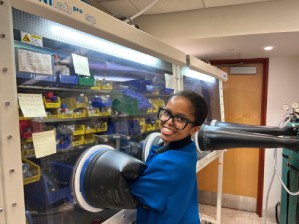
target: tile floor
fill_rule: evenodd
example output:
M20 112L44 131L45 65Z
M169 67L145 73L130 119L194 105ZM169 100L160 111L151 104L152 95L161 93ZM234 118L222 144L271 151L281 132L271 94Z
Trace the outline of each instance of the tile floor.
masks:
M220 223L223 224L264 224L264 219L253 212L248 212L234 209L222 208L221 213L222 218ZM216 218L216 207L214 206L200 204L199 206L199 210L201 214L211 217L214 219ZM266 224L275 224L277 223L274 217L273 219L268 218ZM205 224L205 222L202 222L202 224Z

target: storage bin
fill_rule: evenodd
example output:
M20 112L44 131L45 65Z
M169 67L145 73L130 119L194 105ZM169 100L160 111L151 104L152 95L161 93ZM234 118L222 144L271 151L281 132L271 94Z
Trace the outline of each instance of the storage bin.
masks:
M101 116L99 108L88 107L87 109L86 107L87 117L96 117Z
M58 100L56 102L52 102L48 101L43 95L43 100L45 108L47 109L60 108L61 106L61 102L60 97L55 98Z
M84 137L84 144L89 144L95 142L94 134L85 134Z
M83 145L84 143L84 136L82 135L73 135L75 136L71 136L71 142L72 146L76 146Z
M67 98L63 98L62 97L61 102L66 105L68 109L73 109L84 108L88 106L89 106L89 102L87 97L85 96L77 96L77 98L73 97Z
M148 132L156 130L156 125L154 124L146 124L146 131Z
M33 74L25 73L21 73L17 72L16 74L17 82L18 85L30 85L30 83L34 76Z
M139 120L140 129L141 133L144 133L146 130L146 126L145 119L143 118L137 118L138 122Z
M40 180L41 175L40 166L27 159L23 158L21 163L28 164L30 168L28 172L32 173L30 177L24 177L24 175L23 176L23 181L24 185L26 185L32 183L33 183ZM24 174L24 170L23 169L23 174Z
M174 90L175 89L167 88L162 88L161 90L160 88L159 94L173 94Z
M126 135L129 135L129 125L127 120L119 120L115 122L113 122L115 133Z
M136 119L131 119L133 120L128 120L129 130L129 134L132 135L136 135L141 134L141 127L139 121Z
M35 154L34 148L33 145L32 138L31 140L30 138L31 142L30 141L26 141L22 140L21 147L22 156L25 158L25 157L30 156L34 156Z
M81 135L85 134L85 125L83 124L81 125L77 125L76 124L75 129L72 134L75 135Z
M57 77L55 76L57 75L46 75L34 74L31 80L27 82L26 83L30 85L36 85L51 86L55 85Z
M28 138L32 139L32 135L33 131L32 121L30 120L20 120L19 122L19 126L20 130L21 138L26 139L30 139Z
M85 134L96 133L97 132L97 128L95 127L90 127L92 126L85 125Z
M100 82L101 90L112 90L113 89L113 85L112 82L104 80L99 80L101 81L96 80L99 82Z
M91 89L96 90L111 90L113 89L113 85L112 82L108 81L98 80L96 80L94 86L91 87Z
M146 131L148 132L156 130L157 126L157 120L159 119L153 118L147 118L146 121Z
M66 149L71 145L71 135L69 134L61 134L57 133L56 136L56 146L57 150L61 150Z
M60 118L65 119L69 118L73 118L73 112L68 112L70 113L62 113L60 114Z
M108 127L107 122L102 122L98 124L97 128L97 132L103 132L107 131Z
M20 85L44 85L51 86L55 84L56 80L57 79L55 75L44 75L28 73L17 72L16 74L17 80L17 84Z
M99 95L91 97L90 96L89 100L91 103L92 107L102 108L103 107L111 107L112 105L112 100L110 96L102 95Z
M75 109L74 112L73 117L76 118L82 118L87 116L87 113L85 108L78 108L80 109Z
M129 90L131 89L125 89L127 90L122 90L121 93L134 99L137 100L138 104L138 109L142 110L146 110L151 108L152 106L149 102L149 100L141 94L135 91Z
M63 185L59 186L56 182L53 177L48 175L42 172L40 180L29 185L25 185L24 189L25 193L25 200L29 202L31 206L32 207L39 210L44 210L51 206L52 204L57 203L60 201L63 203L63 199L68 199L72 198L71 190L71 186Z
M100 108L100 113L99 111L100 116L111 116L111 108L107 107L102 107L104 108Z
M59 182L63 182L64 184L69 186L71 184L71 180L73 169L73 165L71 164L65 163L62 161L52 161L50 167L51 165L51 171L55 176L55 177Z
M94 76L92 75L88 76L78 76L78 80L79 86L94 86L95 80L94 81Z
M114 92L111 94L112 98L112 108L118 111L118 112L130 115L137 115L146 112L148 108L147 108L143 106L141 106L141 108L139 103L143 101L141 101L131 97L132 96L125 95L120 92Z
M59 109L46 109L47 117L47 119L57 119L61 118Z
M61 74L57 76L57 84L58 86L67 87L77 86L78 84L78 77L73 75L61 75Z
M154 89L153 82L152 80L134 80L130 81L124 83L128 86L129 86L130 90L133 90L140 93L149 93L153 92Z

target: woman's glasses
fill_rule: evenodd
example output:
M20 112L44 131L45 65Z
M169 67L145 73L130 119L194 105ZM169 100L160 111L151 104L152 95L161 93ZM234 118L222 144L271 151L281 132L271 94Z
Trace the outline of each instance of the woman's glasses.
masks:
M158 117L162 122L166 122L170 119L172 119L173 124L177 129L182 130L186 128L186 127L189 123L195 125L198 123L194 122L193 122L179 115L172 115L172 113L170 111L163 107L160 107L158 113Z

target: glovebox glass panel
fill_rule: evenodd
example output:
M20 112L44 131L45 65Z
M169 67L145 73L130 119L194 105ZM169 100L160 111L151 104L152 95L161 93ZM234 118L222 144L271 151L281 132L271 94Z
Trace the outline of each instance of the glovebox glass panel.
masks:
M142 155L143 141L149 133L158 131L159 125L156 116L159 107L165 104L174 90L168 87L168 80L172 79L172 65L159 59L135 51L63 25L17 10L13 10L13 20L16 68L16 80L18 87L20 129L23 169L26 214L33 223L99 223L112 217L118 210L106 209L97 213L92 213L82 210L74 200L70 186L72 172L77 158L88 148L96 144L106 144L140 159Z
M212 77L210 77L207 79L200 79L200 74L198 78L198 79L193 78L184 76L183 80L184 84L184 89L186 90L190 90L199 93L205 99L208 104L209 112L208 110L208 115L206 121L208 125L212 120L216 120L221 121L220 97L219 90L219 80L216 79Z

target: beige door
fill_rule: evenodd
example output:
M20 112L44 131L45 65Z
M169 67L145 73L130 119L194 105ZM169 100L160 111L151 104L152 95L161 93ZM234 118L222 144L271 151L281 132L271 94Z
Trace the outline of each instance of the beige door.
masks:
M258 191L259 167L259 149L253 149L241 148L239 149L230 149L224 154L223 191L223 207L230 207L252 211L256 211L256 206ZM263 74L263 63L257 64L246 64L246 66L257 66L257 73L254 75L247 75L241 74L233 75L229 73L229 67L218 67L228 73L228 81L223 83L224 107L225 121L243 124L261 125L262 109ZM201 192L217 192L217 172L218 160L215 161L198 173L198 187ZM198 195L203 197L210 194L200 194ZM200 197L198 201L202 201Z

